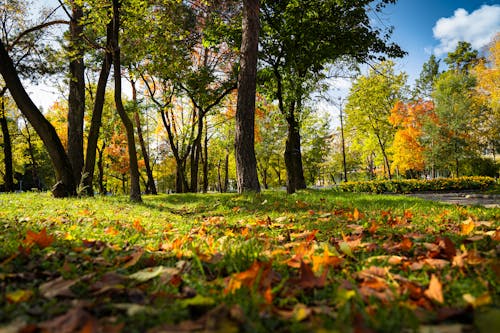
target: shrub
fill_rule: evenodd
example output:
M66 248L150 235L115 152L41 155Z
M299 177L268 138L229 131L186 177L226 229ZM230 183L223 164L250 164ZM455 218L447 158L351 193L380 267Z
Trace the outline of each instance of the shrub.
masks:
M370 181L348 182L336 186L336 189L341 192L358 192L381 193L389 192L390 193L409 193L423 191L445 191L468 190L484 190L492 186L497 182L493 177L472 176L473 177L445 178L440 178L428 180L417 180L413 179L403 180L382 180Z

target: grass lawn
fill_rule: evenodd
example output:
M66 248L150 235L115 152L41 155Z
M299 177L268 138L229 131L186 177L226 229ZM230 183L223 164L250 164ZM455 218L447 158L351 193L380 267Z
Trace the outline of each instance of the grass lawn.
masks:
M259 195L213 194L196 194L145 196L143 204L130 203L126 197L106 197L75 199L55 199L46 193L0 194L0 332L293 332L445 332L461 332L500 332L499 261L500 209L446 205L403 196L354 194L312 190L290 195L280 192L265 192Z

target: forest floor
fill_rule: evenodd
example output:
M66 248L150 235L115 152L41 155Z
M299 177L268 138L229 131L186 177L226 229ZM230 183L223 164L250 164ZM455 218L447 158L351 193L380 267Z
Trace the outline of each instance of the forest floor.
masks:
M187 332L353 332L486 333L500 331L500 207L473 203L474 193L455 195L470 201L450 204L409 196L338 193L327 190L306 190L293 195L270 190L258 195L216 194L180 194L145 196L142 204L132 203L124 196L63 199L53 199L49 193L0 194L0 333L22 332L151 333ZM443 195L430 198L443 200L451 195ZM481 199L490 199L485 193Z

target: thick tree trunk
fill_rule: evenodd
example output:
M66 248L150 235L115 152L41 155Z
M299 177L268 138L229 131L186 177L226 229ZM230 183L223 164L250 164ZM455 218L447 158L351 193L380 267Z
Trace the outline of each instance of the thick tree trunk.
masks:
M5 192L13 192L14 190L13 166L11 136L8 127L8 122L6 114L4 96L4 92L0 96L0 124L2 132L3 140L4 164L5 169L4 180Z
M114 97L117 111L124 125L126 132L129 158L130 178L130 200L137 202L142 202L140 187L140 179L134 133L133 125L124 108L121 97L122 88L121 85L121 66L119 40L120 18L119 14L120 10L120 0L113 0L113 63L115 87Z
M83 16L83 12L82 7L71 1L72 11L72 15L70 23L70 45L69 49L71 53L69 68L70 72L68 106L68 157L72 166L75 183L79 184L81 180L84 163L84 154L83 137L84 123L85 101L84 53L80 44L82 39L83 26L80 22Z
M28 120L43 141L53 164L56 176L57 183L53 190L54 197L64 197L76 195L76 185L71 164L56 131L49 121L46 119L30 98L23 86L20 80L12 61L7 52L2 41L0 39L0 72L12 96L18 107Z
M112 23L107 24L107 50L102 65L97 85L93 110L88 137L87 142L86 158L85 159L83 185L88 196L93 196L93 181L96 158L96 153L100 129L102 122L102 115L104 106L107 80L109 76L112 63L112 54L109 50L111 49L112 29ZM102 184L99 182L100 192L102 195Z
M287 176L287 193L291 194L297 190L306 188L306 184L303 170L301 150L301 140L300 136L299 125L295 118L294 111L294 104L292 103L288 114L286 118L288 126L288 134L286 144L284 157Z
M235 149L237 180L238 193L251 191L256 192L260 192L260 186L258 178L254 144L256 81L258 50L259 20L259 0L243 0L243 15L242 26L243 32L241 50L240 70L238 80L238 92L236 118L235 143Z

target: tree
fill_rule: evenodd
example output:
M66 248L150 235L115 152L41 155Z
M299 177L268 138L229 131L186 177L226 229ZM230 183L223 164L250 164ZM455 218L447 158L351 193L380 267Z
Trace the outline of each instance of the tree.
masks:
M423 123L431 119L435 119L433 102L427 101L421 101L411 102L406 104L400 101L398 101L392 110L389 119L390 123L397 129L392 147L393 157L393 162L392 166L393 170L397 170L403 174L408 174L411 178L415 178L419 172L423 171L425 167L425 162L423 154L425 148L422 144L422 131Z
M392 178L389 154L389 149L392 144L394 137L394 130L389 121L389 117L396 102L403 99L407 76L405 73L396 74L394 71L394 62L388 61L379 64L373 67L366 76L360 76L352 86L346 107L346 127L356 130L356 135L361 141L372 140L377 144L380 153L383 159L384 171L388 178Z
M444 61L449 67L449 69L461 72L465 72L468 73L471 68L479 62L478 54L478 50L473 50L471 44L464 41L460 41L457 46L455 50L449 53L448 54Z
M435 55L431 55L428 61L423 64L422 70L419 77L416 81L415 92L414 98L417 99L421 98L422 99L427 100L431 99L431 97L433 90L434 84L440 73L439 68L440 60L436 59Z
M261 56L263 69L260 76L266 83L266 88L272 99L278 101L279 108L288 123L288 132L285 153L285 161L287 173L287 191L291 193L306 186L302 164L299 116L309 95L318 88L318 83L324 76L324 70L326 66L340 60L351 59L358 62L368 62L377 58L382 58L383 54L398 57L405 53L395 44L390 44L388 40L390 33L373 27L368 13L371 7L378 14L387 4L396 2L392 0L373 1L369 0L357 1L351 0L347 1L325 0L319 1L297 0L263 1L262 20Z
M475 79L466 73L459 72L452 70L441 74L435 85L435 90L433 94L435 105L436 120L430 119L424 126L425 134L429 151L426 153L429 159L436 162L436 166L447 169L457 178L460 174L460 165L463 160L471 154L473 147L471 137L473 126L472 126L476 111L473 107L472 96L473 89L475 85Z
M483 59L479 61L478 65L473 68L473 73L477 79L477 92L478 102L486 108L484 116L481 120L481 125L479 129L480 135L484 140L487 151L492 153L495 160L497 153L500 153L500 122L500 33L498 33L490 45L488 59Z
M141 202L142 200L140 188L140 176L135 141L134 131L132 122L127 114L122 101L121 73L120 44L119 34L120 28L120 22L121 0L112 0L113 10L113 27L112 40L114 80L114 84L115 90L114 95L116 108L119 115L125 128L127 139L128 152L130 171L130 200L137 202Z
M240 70L238 80L238 93L236 117L235 148L238 193L241 193L249 191L260 192L260 186L257 173L257 165L254 147L254 134L255 112L257 60L258 56L259 12L259 0L243 0L243 17L242 26L243 34L241 48Z

